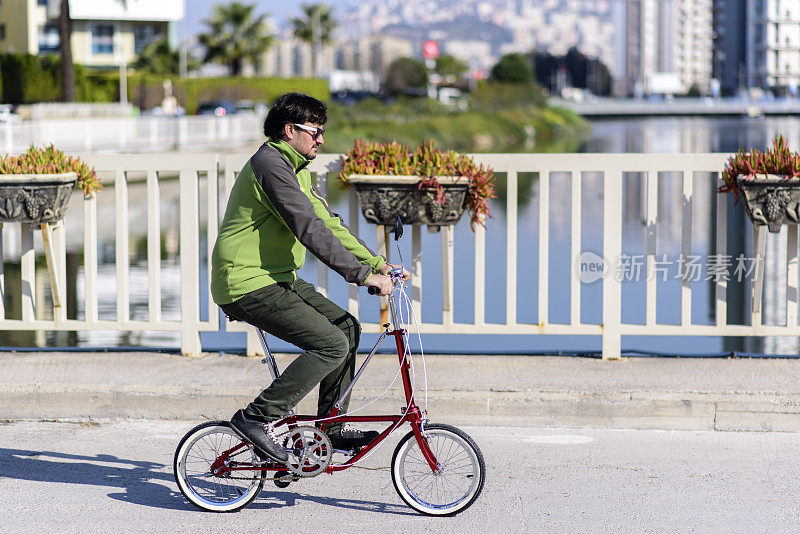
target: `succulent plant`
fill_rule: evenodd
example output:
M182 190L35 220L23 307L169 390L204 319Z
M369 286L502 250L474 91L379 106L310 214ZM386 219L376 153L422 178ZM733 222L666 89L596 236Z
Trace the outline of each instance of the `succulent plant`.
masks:
M738 175L745 176L747 180L755 180L762 179L770 174L787 176L787 178L800 176L800 154L790 151L787 143L783 136L779 135L774 138L772 147L763 152L755 148L747 152L743 149L740 150L729 159L722 174L723 185L717 190L721 192L732 192L738 202L739 190L737 182Z
M486 218L491 218L488 201L495 196L493 170L481 164L477 165L471 157L451 150L441 151L435 148L433 141L424 142L412 151L407 147L396 142L386 143L369 142L357 138L352 149L342 156L342 169L339 175L339 179L344 188L349 187L348 176L352 174L375 175L421 176L418 186L421 189L435 189L435 202L444 203L444 190L437 180L436 176L449 176L468 178L470 186L466 198L471 217L471 228L477 223L483 225Z
M76 172L78 179L75 187L82 189L85 196L94 196L94 192L102 188L95 171L79 158L67 155L58 150L52 144L46 147L38 148L31 145L26 152L18 156L6 155L0 158L0 174L55 174L69 172Z

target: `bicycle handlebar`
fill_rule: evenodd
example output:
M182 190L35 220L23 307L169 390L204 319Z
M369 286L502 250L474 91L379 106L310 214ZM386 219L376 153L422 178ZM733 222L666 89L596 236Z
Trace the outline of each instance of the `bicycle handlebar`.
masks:
M390 270L388 274L392 281L393 286L397 286L402 278L403 271L402 267L398 267ZM380 291L378 287L374 286L369 286L367 289L369 295L377 295Z

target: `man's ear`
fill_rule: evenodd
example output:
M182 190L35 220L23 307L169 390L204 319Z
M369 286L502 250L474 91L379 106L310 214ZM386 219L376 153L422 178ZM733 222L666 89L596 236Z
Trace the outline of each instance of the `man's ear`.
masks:
M283 132L284 139L289 140L293 139L295 132L293 125L289 123L285 123L287 124L284 124L282 132Z

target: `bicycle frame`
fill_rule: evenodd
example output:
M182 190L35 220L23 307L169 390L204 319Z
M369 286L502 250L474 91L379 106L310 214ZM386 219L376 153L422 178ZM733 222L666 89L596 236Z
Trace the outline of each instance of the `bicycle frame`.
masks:
M324 417L290 414L281 420L279 424L287 424L291 428L306 423L313 423L323 418L322 430L334 423L390 423L379 435L343 464L328 465L325 471L330 474L351 467L367 455L390 434L406 422L410 423L421 452L434 473L441 472L439 464L427 443L423 430L426 417L414 401L413 385L410 374L411 365L409 352L405 342L407 331L402 327L397 307L395 292L388 296L391 318L394 329L390 331L388 323L384 325L384 331L344 392L334 405L330 413ZM406 402L399 415L338 415L344 400L350 392L383 341L388 336L394 336ZM261 465L239 462L234 466L228 464L228 459L247 445L243 442L220 454L212 466L212 472L219 473L230 471L248 470L271 471L286 470L285 466L272 462ZM267 364L274 380L279 374L275 360L267 345L263 331L258 330L260 339L265 350L266 357L261 361ZM402 269L395 269L389 273L395 285L399 283L402 277Z

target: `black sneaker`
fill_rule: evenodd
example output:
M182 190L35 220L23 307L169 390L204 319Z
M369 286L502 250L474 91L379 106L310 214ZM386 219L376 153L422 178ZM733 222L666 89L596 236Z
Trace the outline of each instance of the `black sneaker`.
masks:
M274 434L273 426L250 419L244 414L244 410L240 409L231 419L231 428L244 439L250 442L257 448L257 452L263 452L268 458L284 464L288 461L288 455L284 448L279 444Z
M345 450L352 450L356 448L365 446L378 436L380 432L374 431L364 431L342 427L327 434L334 449Z

